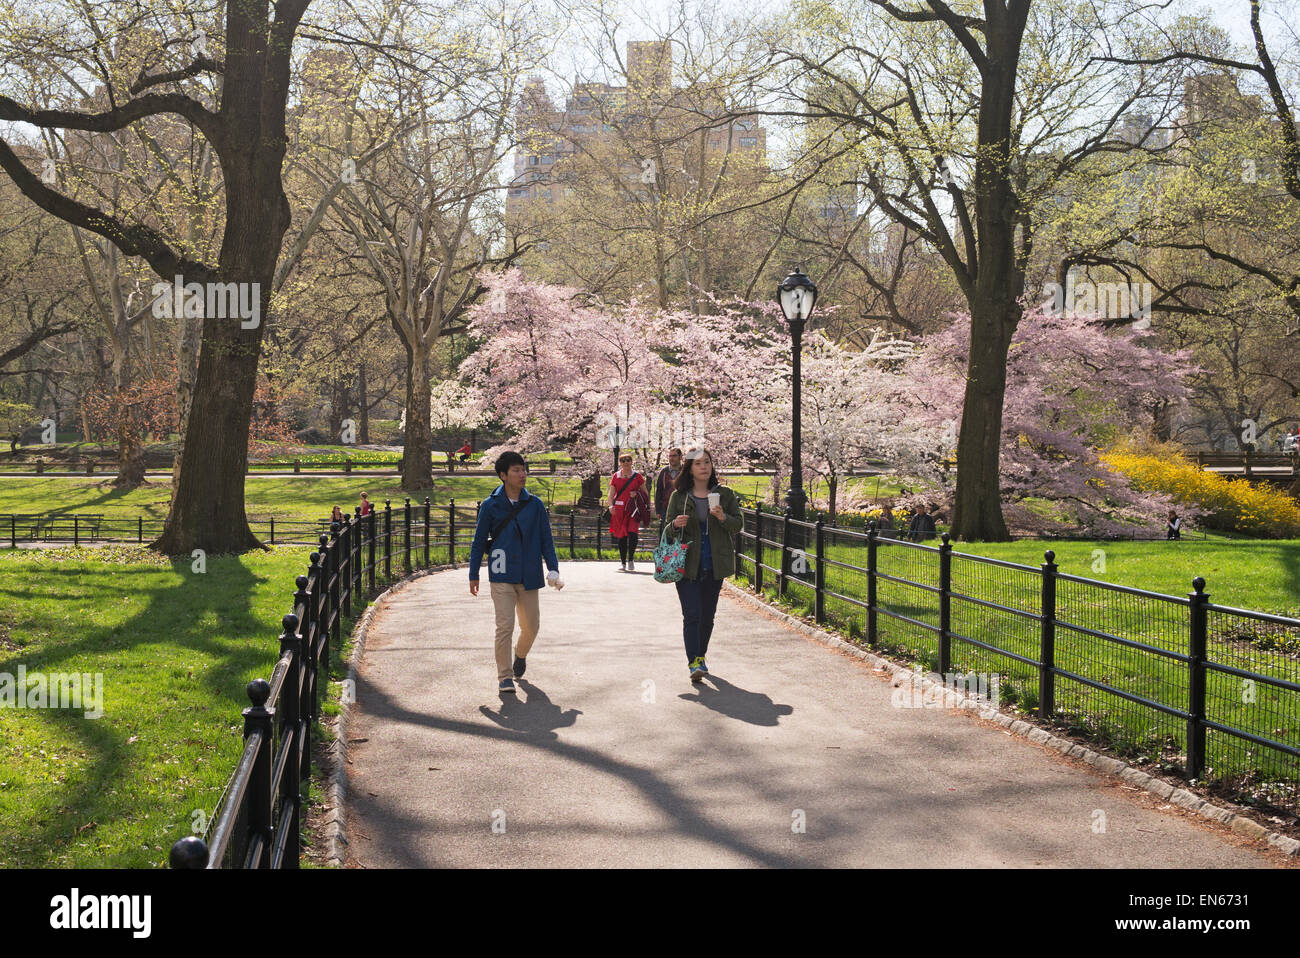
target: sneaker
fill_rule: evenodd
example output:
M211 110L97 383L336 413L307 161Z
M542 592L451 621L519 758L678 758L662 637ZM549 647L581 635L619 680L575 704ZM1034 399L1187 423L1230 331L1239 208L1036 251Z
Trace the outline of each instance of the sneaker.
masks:
M515 678L520 678L524 675L526 667L526 662L524 657L516 656L513 665L513 670Z
M692 683L698 683L703 679L705 672L701 667L702 659L697 657L690 664L690 679Z
M501 680L499 684L499 694L508 693L517 693L512 679L507 678Z
M701 656L698 660L700 670L707 674L708 672L705 657Z
M635 563L629 560L628 565L628 572L635 572Z

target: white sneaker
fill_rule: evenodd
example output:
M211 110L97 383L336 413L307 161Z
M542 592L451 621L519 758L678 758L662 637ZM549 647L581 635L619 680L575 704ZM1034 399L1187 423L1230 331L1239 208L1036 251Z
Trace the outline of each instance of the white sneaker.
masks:
M635 572L635 563L631 561L628 562L628 567L627 571L631 572Z

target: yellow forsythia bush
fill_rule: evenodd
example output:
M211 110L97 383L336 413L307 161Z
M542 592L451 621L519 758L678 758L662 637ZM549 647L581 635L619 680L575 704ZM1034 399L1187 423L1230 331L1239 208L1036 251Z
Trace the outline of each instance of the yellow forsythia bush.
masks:
M1171 446L1161 448L1158 453L1130 448L1117 448L1101 455L1101 460L1112 469L1125 475L1138 490L1167 494L1181 504L1198 505L1208 513L1200 522L1204 527L1274 538L1300 537L1300 504L1285 492L1264 484L1255 485L1243 479L1228 479L1203 469Z

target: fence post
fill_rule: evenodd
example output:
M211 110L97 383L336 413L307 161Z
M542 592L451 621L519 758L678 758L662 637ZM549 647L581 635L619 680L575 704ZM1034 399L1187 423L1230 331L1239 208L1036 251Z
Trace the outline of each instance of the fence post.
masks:
M1045 550L1042 568L1040 665L1039 670L1039 718L1050 718L1054 713L1054 684L1055 670L1054 655L1056 604L1057 567L1054 550ZM993 701L992 706L997 707L998 703Z
M754 586L756 593L762 594L763 584L763 522L762 501L756 503L755 510L756 523L755 554L755 569Z
M785 597L786 583L790 563L789 554L789 545L791 512L788 505L782 514L781 551L777 591L778 597Z
M79 517L74 514L74 547L79 546Z
M138 542L142 544L143 540L143 519L142 515L137 517L138 527Z
M824 596L825 581L823 517L819 512L815 527L815 542L816 554L815 577L815 620L819 625L825 622Z
M16 549L16 515L12 514L10 515L11 522L11 548Z
M307 745L304 734L306 727L301 715L301 692L303 681L303 643L297 632L299 622L296 614L290 613L282 618L283 631L280 640L281 656L287 651L292 652L281 698L284 703L280 727L291 729L293 736L290 756L283 771L280 784L281 817L279 827L288 831L281 867L298 868L300 855L299 809L301 781L302 755ZM291 809L290 814L285 815L285 809Z
M456 533L455 520L455 499L451 498L448 505L448 562L454 564L455 562Z
M376 590L377 566L376 554L377 538L377 510L372 507L368 515L368 559L367 564L369 575L369 588L372 593Z
M429 496L426 496L423 504L424 536L424 560L423 565L426 569L431 566L430 545L431 500Z
M354 550L350 555L350 569L355 570L351 579L353 589L359 594L364 590L363 574L364 556L364 525L359 506L354 506L353 543Z
M274 545L275 541L275 533L274 516L270 516L270 544Z
M304 590L308 603L308 607L301 625L304 636L307 640L306 650L312 664L308 677L307 703L306 714L309 722L313 722L317 719L319 712L316 692L318 683L317 676L319 664L318 648L320 632L320 603L323 571L321 553L313 551L310 555L310 565Z
M568 516L570 556L571 559L576 559L575 521L575 512L571 511Z
M601 560L601 550L602 528L603 521L599 514L596 517L596 546L597 560Z
M411 514L410 497L404 497L404 556L403 565L404 571L408 573L412 571L410 550L411 530Z
M871 519L868 524L867 600L867 620L866 637L869 646L874 647L878 644L877 601L878 530L875 519Z
M311 724L314 720L314 696L317 664L313 657L311 622L311 595L308 590L309 580L308 575L300 575L295 578L297 589L294 596L294 607L303 611L295 626L301 640L300 651L303 661L302 686L297 690L299 702L298 711L304 732L302 749L299 754L301 778L310 777L311 748L310 743Z
M1206 581L1200 576L1193 579L1194 592L1189 593L1190 627L1189 697L1187 735L1187 774L1189 778L1199 779L1204 769L1205 747L1206 672L1205 663L1207 652L1208 615L1206 607L1210 597L1204 590Z
M391 500L385 498L385 534L384 557L384 572L386 581L391 579L391 549L392 525Z
M246 688L252 706L243 710L245 742L254 734L261 732L261 742L252 768L246 798L248 843L236 851L242 854L256 837L262 838L262 851L254 867L269 868L272 840L273 791L272 786L272 759L273 745L272 722L275 710L264 707L270 692L270 684L265 679L254 679ZM235 863L242 866L242 861Z
M351 558L352 554L351 531L351 517L344 513L339 536L339 552L341 556L341 561L339 566L338 585L342 602L343 614L351 618L351 585L353 572Z
M939 590L939 674L946 676L951 672L951 556L952 548L948 533L942 533L939 549L940 565Z

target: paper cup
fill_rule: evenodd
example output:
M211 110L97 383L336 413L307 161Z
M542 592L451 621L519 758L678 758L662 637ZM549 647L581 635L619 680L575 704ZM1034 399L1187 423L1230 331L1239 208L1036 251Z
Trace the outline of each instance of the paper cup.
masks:
M708 497L709 509L720 506L720 493L709 493Z

